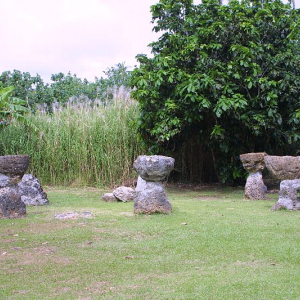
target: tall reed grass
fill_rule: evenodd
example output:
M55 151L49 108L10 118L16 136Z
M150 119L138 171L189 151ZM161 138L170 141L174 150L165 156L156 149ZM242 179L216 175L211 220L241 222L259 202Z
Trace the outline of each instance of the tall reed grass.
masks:
M136 127L134 122L138 113L138 108L135 102L114 101L109 105L92 105L88 101L84 103L74 103L65 107L57 107L51 115L40 112L30 116L30 120L40 131L34 132L17 123L7 127L0 134L0 155L17 154L28 154L31 158L30 172L34 173L44 184L57 185L85 185L102 187L107 186L113 186L122 182L122 180L136 176L133 172L132 165L135 158L144 152L138 140Z

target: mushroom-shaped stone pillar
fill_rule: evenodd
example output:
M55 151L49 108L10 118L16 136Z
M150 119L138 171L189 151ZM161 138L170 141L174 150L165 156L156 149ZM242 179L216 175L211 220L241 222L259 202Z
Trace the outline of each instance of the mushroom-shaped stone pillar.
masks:
M249 175L246 182L245 189L245 197L249 199L254 200L265 199L265 195L267 190L267 188L264 184L262 177L262 171L265 167L264 157L267 155L264 151L260 153L248 153L240 155L240 159L242 163L245 170L249 172Z
M164 186L162 182L169 174L173 170L175 161L172 157L161 156L157 155L149 156L142 155L137 158L134 163L134 167L139 175L136 188L134 194L134 213L143 213L150 214L158 212L170 214L172 210L172 207L167 197Z
M19 192L18 184L21 180L29 165L29 156L25 155L8 155L6 156L0 156L0 218L15 218L22 217L26 215L26 205L22 202L20 193Z
M265 161L266 167L272 177L277 179L282 180L280 184L279 198L277 203L272 207L272 210L276 210L278 209L285 208L289 210L293 209L296 210L300 210L300 199L298 195L300 188L300 156L292 157L294 156L266 156Z

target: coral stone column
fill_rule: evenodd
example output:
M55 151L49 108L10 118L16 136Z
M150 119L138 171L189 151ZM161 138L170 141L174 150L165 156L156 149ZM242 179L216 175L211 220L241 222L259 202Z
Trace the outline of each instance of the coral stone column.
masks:
M267 154L263 152L261 153L249 153L240 155L240 159L242 163L245 170L249 172L249 175L246 182L245 189L245 197L252 200L256 200L265 199L265 195L267 191L267 188L264 183L262 177L262 171L265 167L265 163L264 158Z
M170 203L166 194L164 186L162 182L169 174L173 169L175 160L170 157L155 155L151 156L147 156L143 155L138 157L134 163L134 167L139 175L136 188L134 194L134 213L142 213L151 214L156 212L169 214L172 210L172 207Z
M19 192L18 184L22 179L22 177L27 169L29 165L29 156L25 155L8 155L6 156L0 156L0 218L15 218L22 217L26 215L26 205L22 202L20 193Z

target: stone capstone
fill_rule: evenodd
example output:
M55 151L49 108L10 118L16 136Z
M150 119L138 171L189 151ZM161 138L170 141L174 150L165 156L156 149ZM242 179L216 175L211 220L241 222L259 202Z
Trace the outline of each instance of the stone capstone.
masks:
M264 159L265 159L266 168L273 177L280 180L287 180L300 179L300 156L295 157L291 156L271 156L267 155Z
M44 191L38 179L31 174L25 174L22 179L22 180L18 185L21 196L22 201L27 205L31 205L36 206L41 205L45 205L49 204L49 199L48 201L47 195Z
M134 168L138 173L141 178L147 181L163 181L169 174L172 170L173 170L175 161L173 158L164 156L156 155L151 156L141 155L135 160L134 164Z
M277 203L273 206L272 210L277 210L281 208L285 208L289 210L300 210L300 204L298 195L297 195L300 190L300 179L296 179L292 180L285 180L281 181L280 185L279 198Z
M11 178L18 177L21 179L24 174L26 171L29 165L29 160L30 160L29 156L25 155L7 155L5 156L0 156L0 174L6 175L7 176Z
M250 153L242 154L240 155L240 159L242 163L244 168L246 171L254 173L258 171L262 171L265 167L265 163L264 158L267 154L264 152L261 152L257 153Z
M250 172L246 182L245 189L245 197L251 200L261 200L266 198L265 195L267 191L267 188L264 183L262 178L262 174L260 170L256 172Z
M123 202L133 201L133 197L134 189L133 189L129 187L122 186L117 188L113 191L113 192L114 197L118 198L116 199Z
M104 193L102 197L103 201L108 202L117 202L117 198L115 197L113 193Z
M137 182L137 186L134 193L134 213L143 213L150 214L159 212L160 213L166 213L168 214L172 212L172 207L165 192L164 185L160 182L146 181L140 177L139 177Z
M0 218L17 218L22 217L26 215L26 207L25 203L21 200L21 197L17 187L6 187L0 189Z

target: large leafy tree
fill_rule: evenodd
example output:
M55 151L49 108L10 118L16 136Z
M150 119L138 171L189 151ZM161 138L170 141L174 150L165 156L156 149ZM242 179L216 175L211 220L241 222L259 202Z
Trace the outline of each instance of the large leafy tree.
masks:
M61 103L64 103L68 101L70 97L78 97L82 95L86 96L90 99L96 99L96 87L90 83L87 79L83 79L83 80L76 76L76 74L72 75L69 72L66 76L62 73L58 73L51 76L52 83L48 86L47 93L47 97L53 100L55 100Z
M130 83L131 73L128 69L124 62L111 67L104 71L105 77L95 78L95 83L92 84L96 86L97 92L97 98L102 99L105 103L109 103L113 99L116 89L123 88L123 92L129 92L130 88Z
M150 45L154 56L150 58L145 55L136 56L141 66L133 71L132 77L133 97L139 101L141 110L140 131L145 141L151 145L154 152L163 149L178 149L183 142L192 137L207 147L212 154L217 172L223 181L230 181L243 175L238 154L255 151L266 151L270 153L287 153L296 154L299 148L300 132L299 128L300 106L300 46L299 41L300 19L300 10L295 10L279 1L230 1L228 5L220 5L218 0L205 0L201 5L194 5L192 0L160 0L158 4L151 7L155 32L162 32L161 37Z

